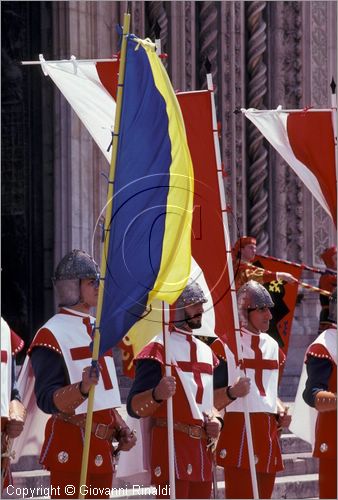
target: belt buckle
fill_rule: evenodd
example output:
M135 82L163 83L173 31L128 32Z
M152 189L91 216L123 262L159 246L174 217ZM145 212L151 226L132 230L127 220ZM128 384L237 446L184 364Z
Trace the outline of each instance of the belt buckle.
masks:
M201 427L193 426L189 426L189 431L188 433L189 437L190 437L194 439L201 439L202 433L202 429Z
M107 438L109 426L101 423L98 423L96 427L94 435L98 438L103 440ZM104 435L102 436L97 433L99 433L101 428L104 430Z

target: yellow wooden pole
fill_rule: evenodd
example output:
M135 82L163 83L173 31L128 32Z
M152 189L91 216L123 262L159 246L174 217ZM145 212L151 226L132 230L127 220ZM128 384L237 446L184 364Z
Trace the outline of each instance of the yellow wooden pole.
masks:
M113 187L118 146L122 104L126 57L127 37L129 33L130 21L130 14L125 14L123 24L123 33L119 71L116 110L114 129L114 134L112 148L107 199L107 206L104 231L105 236L101 260L100 274L102 279L100 283L96 319L96 325L94 333L92 361L98 361L100 341L100 324L102 308L104 287L104 279L106 274L107 266L106 257L108 253L109 239L107 236L107 232L111 223L112 209ZM81 494L81 486L86 485L92 423L95 386L91 386L89 393L85 431L84 445L82 457L79 498L82 499L86 496L83 491Z

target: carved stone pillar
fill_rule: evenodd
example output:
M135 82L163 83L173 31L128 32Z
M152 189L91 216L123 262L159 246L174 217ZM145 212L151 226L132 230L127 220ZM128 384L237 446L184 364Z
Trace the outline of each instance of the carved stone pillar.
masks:
M219 15L217 6L217 2L209 1L199 2L199 22L200 26L199 39L199 44L200 48L199 53L199 72L200 88L205 89L207 88L205 63L207 58L211 65L211 70L213 79L213 83L215 91L215 97L217 96L218 82L218 19Z
M269 10L269 29L268 33L269 53L268 57L269 75L269 107L274 108L280 105L287 109L297 109L301 107L301 98L302 94L301 83L302 75L301 48L301 8L299 2L277 2L268 4ZM299 260L300 256L302 233L302 203L298 192L301 186L296 175L282 158L273 148L269 146L269 169L270 181L269 197L271 201L270 207L269 230L271 237L270 253L278 257ZM278 225L274 222L278 220Z
M197 88L196 83L196 46L195 42L196 30L196 2L186 1L178 2L174 1L170 3L170 26L171 32L169 53L170 73L171 81L175 90L177 89L181 91L195 90Z
M269 208L268 201L268 194L266 184L268 176L267 150L264 144L262 135L252 123L248 123L248 150L249 154L248 181L248 195L249 199L248 222L249 233L257 238L257 249L259 253L268 253L269 245L269 238L267 230L267 225ZM252 107L260 109L264 109L264 97L267 92L267 85L266 66L264 60L266 53L266 24L264 20L263 14L266 7L266 2L258 2L254 1L249 3L247 10L247 26L249 35L248 42L248 49L247 66L249 78L248 85L248 107Z
M106 201L107 184L101 173L108 174L109 166L87 131L58 90L55 93L55 194L55 263L71 248L80 248L92 253L100 262L100 250L99 233L93 234L93 230L100 212ZM79 58L110 58L117 50L118 37L114 26L122 21L118 2L67 2L54 5L54 44L55 58L69 58L71 54Z
M219 31L218 84L218 116L222 126L221 135L222 158L224 163L226 200L230 210L228 219L231 237L231 241L235 242L239 235L246 232L246 205L247 201L246 192L246 155L245 118L240 114L233 114L236 108L245 107L245 23L244 16L245 6L243 2L220 2L220 12L219 16L221 23Z
M151 38L154 41L156 37L157 24L160 30L161 47L162 53L168 52L169 42L169 34L168 17L164 3L160 1L150 1L146 3L146 13L149 27L147 31L147 36ZM168 61L165 59L163 59L163 63L166 68L168 67Z

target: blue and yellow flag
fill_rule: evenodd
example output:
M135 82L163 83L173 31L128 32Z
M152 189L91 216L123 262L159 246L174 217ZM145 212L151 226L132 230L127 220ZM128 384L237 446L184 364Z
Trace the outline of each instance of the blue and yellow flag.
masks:
M166 71L156 53L154 44L130 36L128 40L119 143L115 173L112 217L107 235L109 242L101 319L99 327L101 335L100 353L117 344L140 317L155 298L172 304L184 289L190 273L191 249L191 228L194 188L193 169L181 111Z

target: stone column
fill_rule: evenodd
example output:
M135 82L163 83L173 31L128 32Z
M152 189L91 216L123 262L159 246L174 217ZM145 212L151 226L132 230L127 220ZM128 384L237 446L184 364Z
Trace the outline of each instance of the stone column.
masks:
M87 131L58 90L55 89L55 235L55 261L58 262L62 255L73 248L81 248L91 253L100 261L100 233L93 234L97 219L106 201L107 184L101 173L108 174L109 165ZM117 50L118 37L114 26L121 21L120 5L116 2L64 2L54 4L54 59L69 58L72 54L79 58L110 58Z
M269 209L268 200L268 195L266 183L268 176L267 152L262 135L252 123L247 123L248 137L248 151L249 155L248 178L248 195L249 199L248 220L249 233L257 238L257 251L264 254L268 253L269 247L269 236L267 230L268 213ZM248 107L260 109L264 109L265 105L264 98L267 92L267 71L264 59L266 55L266 24L263 16L266 6L266 2L259 2L254 1L249 3L247 8L248 50L247 60L248 80Z

